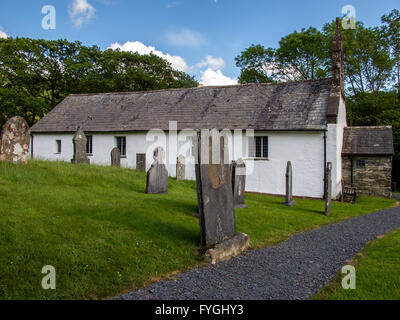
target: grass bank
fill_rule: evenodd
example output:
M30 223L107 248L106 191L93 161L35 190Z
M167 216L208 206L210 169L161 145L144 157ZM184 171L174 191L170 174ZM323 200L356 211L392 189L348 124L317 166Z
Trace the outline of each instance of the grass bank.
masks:
M349 264L355 267L356 271L356 288L353 290L347 290L343 289L341 283L344 275L339 274L332 283L315 295L312 299L327 300L400 300L400 230L389 233L371 242Z
M199 240L199 224L193 214L197 209L195 182L169 180L169 196L145 195L145 174L126 169L84 165L74 166L66 163L33 161L26 165L17 165L0 162L0 299L95 299L115 295L132 288L142 286L171 272L190 269L202 260L195 253ZM395 205L395 201L390 199L360 197L358 204L333 203L331 217L325 217L322 213L324 209L324 201L298 199L296 207L290 208L283 206L283 198L249 194L246 201L249 206L248 210L237 210L237 231L248 233L254 249L279 242L298 232ZM41 270L46 264L56 267L57 290L44 291L41 286L42 277Z

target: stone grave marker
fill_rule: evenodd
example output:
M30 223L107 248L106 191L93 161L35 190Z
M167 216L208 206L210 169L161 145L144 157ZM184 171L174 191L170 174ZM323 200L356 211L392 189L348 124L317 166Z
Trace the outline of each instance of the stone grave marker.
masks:
M1 134L0 160L13 162L16 163L26 163L29 158L30 130L29 126L25 120L21 117L17 116L8 120L3 126Z
M234 202L235 208L248 208L248 207L245 203L245 194L246 172L246 166L243 160L241 158L236 161L233 162L232 169L232 183Z
M91 162L90 161L87 157L86 149L87 145L87 139L83 130L82 127L78 127L78 128L73 138L73 149L74 153L73 158L70 163L77 164L85 164L85 163L89 164Z
M285 199L286 199L285 205L290 206L294 206L296 203L294 199L293 198L293 179L292 166L291 161L289 161L287 162L286 177L286 195Z
M168 172L164 163L165 153L162 147L155 148L153 159L154 157L154 161L151 167L147 173L147 177L146 192L148 194L168 194Z
M142 154L138 153L137 155L136 153L136 170L140 172L146 172L146 154Z
M112 149L111 154L111 166L113 166L120 167L121 163L120 158L121 160L121 156L120 151L118 147L116 147Z
M185 180L185 158L183 155L179 155L177 158L176 171L176 179L179 180Z
M196 181L199 209L201 235L200 240L201 246L208 248L205 254L207 261L214 263L228 259L239 254L243 251L248 249L250 245L250 241L248 235L236 233L235 214L232 187L232 166L229 161L228 154L228 143L227 138L219 133L218 130L201 130L198 134L198 158L196 162Z
M326 179L325 184L326 182L325 193L325 215L328 216L330 215L331 211L331 207L332 187L332 163L330 162L327 163L326 174Z

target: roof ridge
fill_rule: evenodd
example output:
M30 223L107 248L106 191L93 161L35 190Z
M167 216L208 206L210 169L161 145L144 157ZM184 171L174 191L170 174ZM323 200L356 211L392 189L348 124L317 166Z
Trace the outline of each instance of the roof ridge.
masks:
M321 82L325 81L332 80L332 78L325 78L321 79L312 79L296 81L279 82L263 83L251 83L230 85L216 86L203 86L188 88L171 88L154 90L142 91L136 91L114 92L92 93L70 94L66 97L73 96L86 96L107 95L119 95L140 94L149 93L166 92L170 92L192 90L198 90L213 89L241 87L252 86L263 86L286 85L293 85L301 83L312 82Z

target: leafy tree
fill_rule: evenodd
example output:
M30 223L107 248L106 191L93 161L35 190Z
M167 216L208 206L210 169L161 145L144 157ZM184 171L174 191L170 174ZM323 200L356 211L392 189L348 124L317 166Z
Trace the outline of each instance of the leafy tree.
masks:
M0 40L0 127L9 118L16 115L20 115L26 119L29 125L33 125L39 119L45 115L68 95L72 93L90 93L107 92L140 91L170 88L193 87L199 85L192 77L182 72L177 71L166 61L155 55L142 55L135 53L109 50L101 51L97 46L89 47L84 46L78 41L73 43L63 40L49 41L24 38L8 38Z
M344 59L346 87L349 94L356 94L360 92L374 92L387 88L392 76L393 65L394 63L390 56L389 42L384 31L381 27L369 28L364 27L363 23L357 21L355 29L341 30L344 46ZM332 38L336 28L336 23L332 22L323 26L323 32L325 35L326 42L325 46L328 50L326 55L328 66L331 65L331 48L328 44L332 43Z
M301 31L292 33L280 40L278 49L270 48L265 49L262 45L252 45L235 58L237 67L241 68L240 82L260 82L283 81L294 81L323 78L327 75L326 66L326 55L324 35L315 28L309 28Z
M261 45L252 45L243 51L240 55L235 58L236 64L241 70L241 74L239 78L239 83L261 83L272 82L273 78L269 75L274 71L272 69L275 50L270 48L266 49Z
M395 69L395 77L397 81L397 86L400 93L400 14L399 10L395 9L391 11L391 13L382 17L383 29L384 35L388 38L391 50L391 56L394 61Z

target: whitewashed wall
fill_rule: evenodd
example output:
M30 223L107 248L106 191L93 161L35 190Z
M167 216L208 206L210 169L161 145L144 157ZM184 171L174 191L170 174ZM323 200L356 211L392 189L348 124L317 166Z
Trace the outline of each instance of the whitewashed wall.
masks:
M244 158L249 172L253 171L247 178L246 191L281 195L285 194L285 174L287 161L292 161L293 169L293 192L295 196L322 198L323 194L324 164L324 148L323 131L303 132L257 132L256 135L269 135L269 160L253 160L247 158L246 141L245 133L233 140L234 149L230 144L231 159ZM136 165L136 153L147 153L147 170L153 161L152 153L156 146L163 146L167 152L167 169L171 177L176 177L176 166L175 161L178 153L184 154L189 164L186 167L186 179L195 180L194 158L190 154L190 138L184 141L185 136L179 138L177 150L169 149L169 136L162 138L156 138L155 142L146 141L146 132L136 133L117 133L93 134L93 155L89 157L91 164L111 165L111 151L116 145L116 136L127 136L127 157L121 160L121 166L134 169ZM55 161L63 161L70 162L73 156L72 134L33 134L33 158ZM334 196L338 191L338 187L341 177L341 155L341 143L337 142L342 138L338 128L343 126L339 125L329 125L328 137L327 160L333 162ZM56 154L56 140L62 140L62 154Z
M332 197L335 198L341 194L342 188L341 182L342 178L342 161L343 135L344 129L347 125L346 114L346 109L345 102L341 98L339 106L337 124L328 124L327 143L327 161L332 163Z

